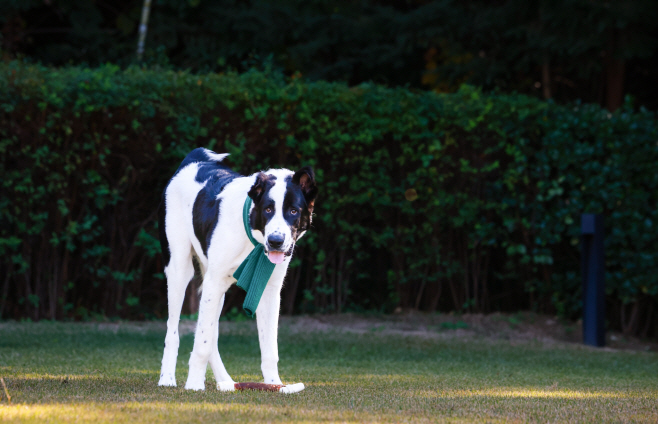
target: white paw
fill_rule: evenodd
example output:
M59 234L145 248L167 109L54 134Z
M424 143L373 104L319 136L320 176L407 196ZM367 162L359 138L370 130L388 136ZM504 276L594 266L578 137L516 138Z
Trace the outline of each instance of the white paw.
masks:
M278 390L280 391L278 392L287 394L296 393L302 391L305 387L303 383L297 383L295 384L287 385Z
M168 374L161 374L158 386L171 386L175 387L176 383L175 376L172 374L166 373Z
M221 391L235 391L235 382L233 381L223 381L217 383L217 389Z

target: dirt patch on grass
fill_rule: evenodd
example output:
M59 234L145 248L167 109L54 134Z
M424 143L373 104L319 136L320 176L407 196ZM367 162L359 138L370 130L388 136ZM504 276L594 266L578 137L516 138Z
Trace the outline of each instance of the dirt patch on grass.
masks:
M548 316L527 312L512 314L495 313L486 315L482 314L426 314L415 312L407 312L393 315L365 315L359 314L317 315L286 317L281 317L280 325L282 330L294 333L315 331L322 332L346 332L358 334L415 336L436 339L448 339L506 341L511 343L540 342L548 346L559 344L582 344L582 326L580 322L571 322ZM605 349L625 350L658 351L658 342L631 338L615 332L607 332Z
M582 345L582 336L581 323L563 320L553 317L527 312L521 312L513 314L429 314L412 311L392 315L374 314L357 314L351 313L322 315L286 316L280 317L280 331L294 334L315 332L342 333L376 336L394 335L446 340L506 341L513 345L518 343L539 342L548 347L559 345ZM131 321L117 321L115 322L90 322L80 323L82 328L114 332L125 331L143 333L155 331L161 332L164 339L166 331L166 321L135 322ZM644 340L626 336L620 333L608 331L606 335L606 350L658 351L658 340ZM240 316L238 321L230 321L223 317L219 321L219 334L257 334L256 321ZM184 319L180 321L179 330L181 335L193 334L196 327L196 320ZM11 321L0 322L0 330L18 330L22 324ZM67 327L67 331L79 331L74 328ZM58 322L49 325L59 326Z

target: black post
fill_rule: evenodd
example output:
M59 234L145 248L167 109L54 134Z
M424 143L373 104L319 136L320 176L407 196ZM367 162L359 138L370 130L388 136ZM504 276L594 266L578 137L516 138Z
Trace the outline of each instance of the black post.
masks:
M603 216L596 214L582 214L581 219L582 245L582 257L581 266L583 282L583 342L589 345L601 347L605 345L605 293L604 276L605 272L604 257L604 233Z

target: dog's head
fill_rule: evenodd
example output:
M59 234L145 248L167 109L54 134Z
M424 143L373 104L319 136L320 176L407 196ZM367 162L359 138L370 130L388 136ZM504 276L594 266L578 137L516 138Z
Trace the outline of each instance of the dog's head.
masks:
M250 217L250 224L253 229L263 233L265 250L270 260L274 263L282 263L285 256L291 256L296 241L301 237L311 224L312 216L317 190L314 173L311 167L305 167L294 173L284 169L273 170L257 174L255 181L248 194L253 201L254 205Z

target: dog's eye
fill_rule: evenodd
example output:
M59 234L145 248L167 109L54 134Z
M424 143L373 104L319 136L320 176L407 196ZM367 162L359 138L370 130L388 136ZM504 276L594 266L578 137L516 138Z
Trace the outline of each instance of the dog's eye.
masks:
M272 213L273 209L271 207L267 207L265 210L266 213Z
M299 212L295 209L291 209L290 213L293 215L295 215Z

